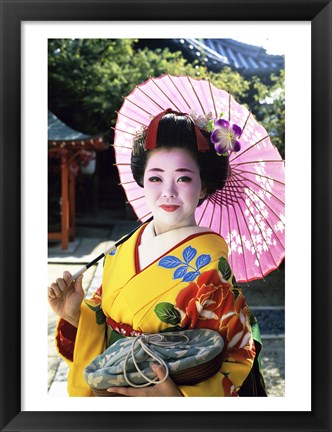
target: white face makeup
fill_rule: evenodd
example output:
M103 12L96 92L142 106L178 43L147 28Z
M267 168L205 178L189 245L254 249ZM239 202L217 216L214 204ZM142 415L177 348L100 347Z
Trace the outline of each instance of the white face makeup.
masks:
M160 149L154 150L150 155L146 167L143 180L145 196L148 206L154 217L154 225L156 233L159 234L173 229L196 224L194 215L199 199L203 197L202 186L198 165L192 156L184 149L172 148L174 149Z

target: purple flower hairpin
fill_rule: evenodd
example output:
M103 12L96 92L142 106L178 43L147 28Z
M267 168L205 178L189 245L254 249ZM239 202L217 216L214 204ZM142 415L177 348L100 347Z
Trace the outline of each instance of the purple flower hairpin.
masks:
M238 139L239 139L242 133L242 129L236 124L231 124L227 121L223 119L219 119L215 121L215 127L211 135L211 140L218 155L228 156L232 152L237 152L241 149L241 145Z

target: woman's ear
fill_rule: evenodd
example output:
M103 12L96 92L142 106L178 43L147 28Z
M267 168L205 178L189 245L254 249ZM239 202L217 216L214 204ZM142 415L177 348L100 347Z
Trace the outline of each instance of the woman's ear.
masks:
M199 198L202 199L206 196L207 192L207 191L206 187L202 187L201 192Z

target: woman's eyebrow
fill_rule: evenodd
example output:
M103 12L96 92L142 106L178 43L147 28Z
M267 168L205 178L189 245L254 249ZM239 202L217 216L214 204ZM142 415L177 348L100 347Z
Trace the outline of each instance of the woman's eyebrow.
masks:
M187 168L181 168L174 170L177 172L188 172L193 173L193 171Z
M193 171L187 168L179 168L174 171L176 172L188 172L193 173ZM166 172L163 169L159 168L152 168L147 171L151 172L149 171L162 172Z
M160 168L152 168L147 171L149 172L151 171L164 172L164 170Z

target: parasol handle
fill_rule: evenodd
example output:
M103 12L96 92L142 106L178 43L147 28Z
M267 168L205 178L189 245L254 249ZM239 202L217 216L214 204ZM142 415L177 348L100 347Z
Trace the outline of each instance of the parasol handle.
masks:
M95 264L101 259L106 256L113 251L121 244L123 243L133 235L143 224L143 223L137 227L126 235L120 239L116 241L114 245L113 245L94 259L79 270L72 276L72 280L74 281L88 269ZM151 217L146 221L144 223L150 222L153 218L154 217Z

